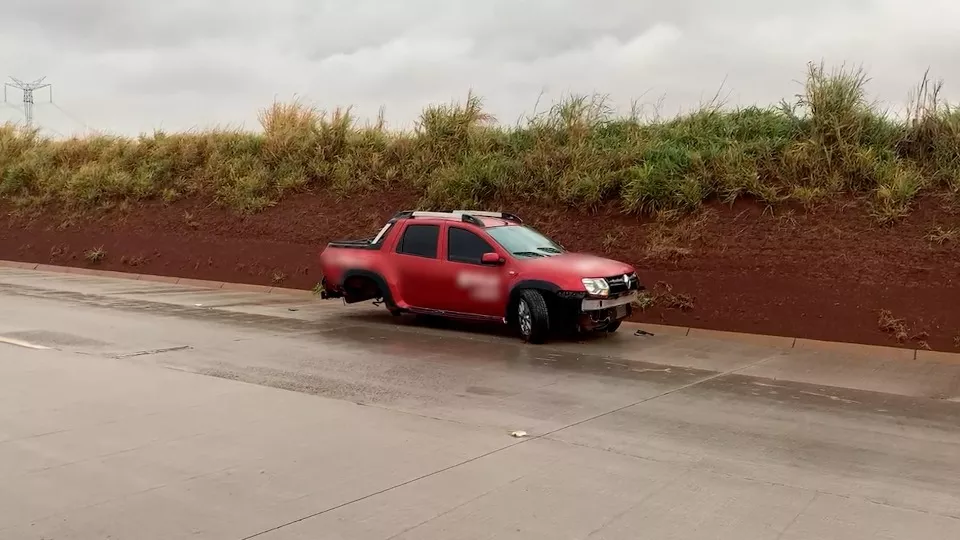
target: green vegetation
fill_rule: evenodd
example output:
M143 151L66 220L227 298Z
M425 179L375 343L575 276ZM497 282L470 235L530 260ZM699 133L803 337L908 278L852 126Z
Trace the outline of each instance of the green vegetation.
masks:
M960 192L960 112L940 101L940 85L925 78L918 86L907 119L892 119L880 113L864 92L867 79L861 70L840 69L828 73L822 65L809 65L804 90L794 103L729 110L715 104L673 119L647 122L637 117L615 118L600 98L574 97L512 129L495 126L472 94L464 103L427 108L413 133L394 133L380 125L358 128L347 110L326 114L299 104L275 104L261 113L262 134L230 131L170 134L160 132L134 139L105 136L53 141L11 125L0 127L0 197L26 206L50 204L89 208L151 198L211 197L240 212L256 212L277 202L287 192L326 189L343 195L361 190L406 189L421 192L424 207L477 207L503 200L554 200L583 207L618 200L626 211L637 213L693 209L709 198L730 201L745 195L770 204L791 200L812 204L841 194L868 195L876 218L886 222L905 215L920 192Z

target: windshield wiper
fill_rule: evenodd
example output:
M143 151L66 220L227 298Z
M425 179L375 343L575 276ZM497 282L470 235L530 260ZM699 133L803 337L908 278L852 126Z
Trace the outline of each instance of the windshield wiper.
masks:
M528 251L519 251L517 252L513 252L514 255L523 256L544 257L546 256L540 253Z
M552 247L539 247L536 249L550 253L560 254L562 251L556 248Z

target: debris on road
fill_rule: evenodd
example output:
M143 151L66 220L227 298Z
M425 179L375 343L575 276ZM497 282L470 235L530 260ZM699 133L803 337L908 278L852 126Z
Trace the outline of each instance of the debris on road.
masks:
M515 438L522 438L527 436L527 432L518 430L519 431L514 431L510 433L511 436Z

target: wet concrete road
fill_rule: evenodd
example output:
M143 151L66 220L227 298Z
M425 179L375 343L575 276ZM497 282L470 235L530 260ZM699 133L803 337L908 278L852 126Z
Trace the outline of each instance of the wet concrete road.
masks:
M945 361L894 361L665 336L637 337L628 331L608 339L527 346L484 327L429 328L369 307L350 307L303 297L194 289L164 284L0 269L0 539L299 538L648 538L775 539L960 538L960 364ZM509 436L513 430L527 431L525 439Z

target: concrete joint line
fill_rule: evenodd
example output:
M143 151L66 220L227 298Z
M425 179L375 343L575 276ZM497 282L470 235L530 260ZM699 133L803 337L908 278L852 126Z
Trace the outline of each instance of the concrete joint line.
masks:
M508 445L435 471L424 474L420 476L368 494L363 496L319 511L253 534L245 537L239 540L250 540L305 521L368 499L420 481L487 457L526 442L528 439L518 441Z
M116 359L122 359L142 356L153 355L184 350L189 350L193 348L190 346L178 346L176 347L172 347L149 350L113 355L110 357Z
M717 373L678 387L664 391L658 394L644 398L632 403L604 412L583 420L578 421L543 434L534 436L526 440L531 440L541 438L546 438L559 432L627 409L639 405L685 390L716 379L734 374L757 366L770 360L773 356L769 356L752 363L722 372Z
M516 442L449 466L394 485L358 498L273 527L243 538L240 540L250 540L345 507L446 472L477 461L528 442L541 439L552 440L548 437L559 432L615 413L695 386L712 380L754 367L768 361L771 357L767 357L747 365L723 372L718 373L678 387L660 393L588 418L567 425L542 434L522 439Z

